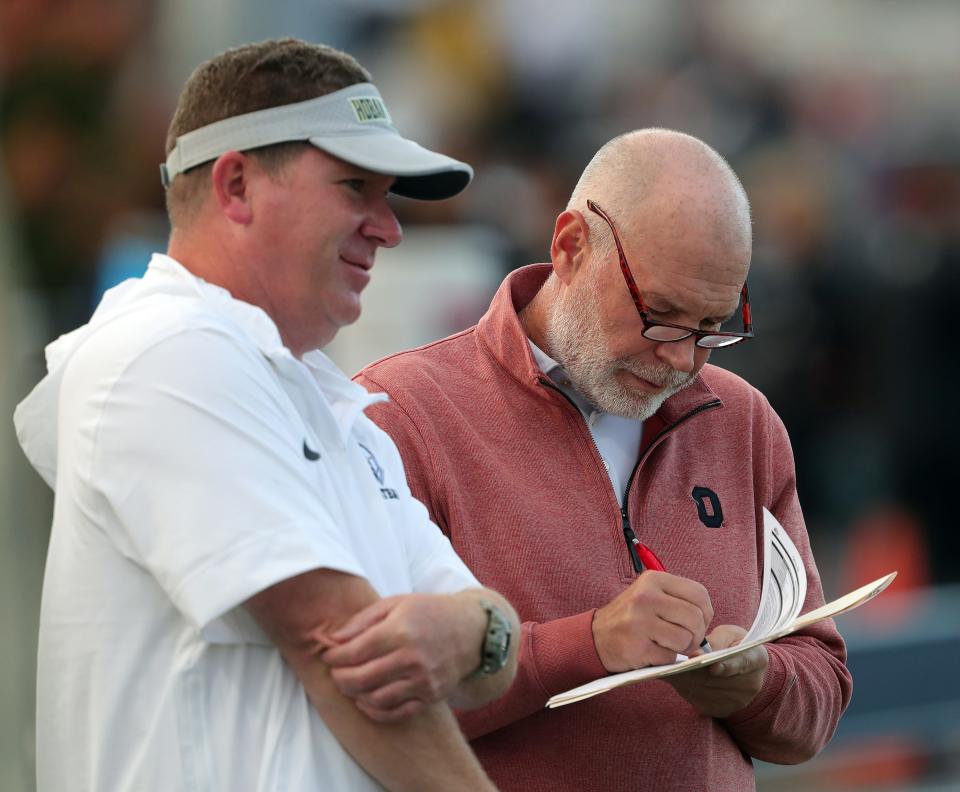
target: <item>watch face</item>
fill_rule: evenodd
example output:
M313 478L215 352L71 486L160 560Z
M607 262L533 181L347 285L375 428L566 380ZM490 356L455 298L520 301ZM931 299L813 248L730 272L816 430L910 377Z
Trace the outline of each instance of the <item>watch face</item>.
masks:
M509 655L509 648L511 636L511 625L498 608L489 604L486 608L488 615L488 625L483 648L481 670L482 674L493 674L504 666Z
M502 633L494 638L494 651L497 657L503 660L505 660L508 654L509 644L509 635Z

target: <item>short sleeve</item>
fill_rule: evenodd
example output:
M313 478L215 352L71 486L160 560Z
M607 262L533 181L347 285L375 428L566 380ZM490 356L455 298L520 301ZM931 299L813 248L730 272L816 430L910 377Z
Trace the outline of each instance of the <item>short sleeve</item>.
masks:
M172 335L142 351L105 388L96 359L74 368L70 384L97 422L91 429L89 488L101 498L113 516L104 522L119 550L149 571L184 616L201 629L251 596L277 582L309 570L324 567L359 575L363 571L326 504L301 449L303 435L284 391L271 375L268 361L225 331L217 328L202 328ZM229 637L230 629L211 632ZM102 348L93 357L111 352Z
M400 472L393 480L402 482L399 494L403 507L403 528L401 535L408 560L413 590L424 593L451 593L481 585L456 553L448 539L436 524L431 521L426 507L411 494L399 452L392 439L369 419L365 419L369 424L369 430L376 435L378 446L391 467Z
M407 509L409 516L407 523L411 529L404 534L408 544L408 557L412 558L411 573L414 591L433 593L451 593L465 589L479 587L481 584L456 553L448 539L430 519L425 507L407 492Z

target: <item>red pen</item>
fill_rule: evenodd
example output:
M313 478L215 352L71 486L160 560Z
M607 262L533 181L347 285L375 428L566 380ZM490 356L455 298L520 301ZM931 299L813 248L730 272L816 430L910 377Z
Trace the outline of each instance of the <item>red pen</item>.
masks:
M658 558L651 549L642 543L635 536L632 540L634 544L639 558L644 568L656 571L666 572L666 569Z
M656 571L666 572L667 570L659 559L651 549L642 543L634 536L632 540L641 563L645 569ZM700 644L700 648L707 652L714 651L705 637Z

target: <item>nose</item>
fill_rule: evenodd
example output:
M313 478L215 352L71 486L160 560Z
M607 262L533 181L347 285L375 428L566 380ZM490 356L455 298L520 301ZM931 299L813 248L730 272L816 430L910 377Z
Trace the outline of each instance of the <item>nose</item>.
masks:
M403 234L400 224L392 208L384 197L377 202L370 212L361 229L364 236L374 240L378 246L389 248L395 247L401 242Z
M679 341L665 342L659 342L656 351L657 357L671 366L674 370L685 373L689 373L694 370L696 353L699 349L695 344L696 336L690 336Z

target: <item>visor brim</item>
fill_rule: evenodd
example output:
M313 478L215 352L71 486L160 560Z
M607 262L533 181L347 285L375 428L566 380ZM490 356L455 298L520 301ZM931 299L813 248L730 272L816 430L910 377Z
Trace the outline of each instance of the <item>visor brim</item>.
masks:
M327 136L310 138L309 142L316 147L344 161L373 172L397 177L390 191L399 195L420 200L442 200L460 193L472 180L473 170L469 165L447 156L429 150L395 133L363 133L346 136Z

